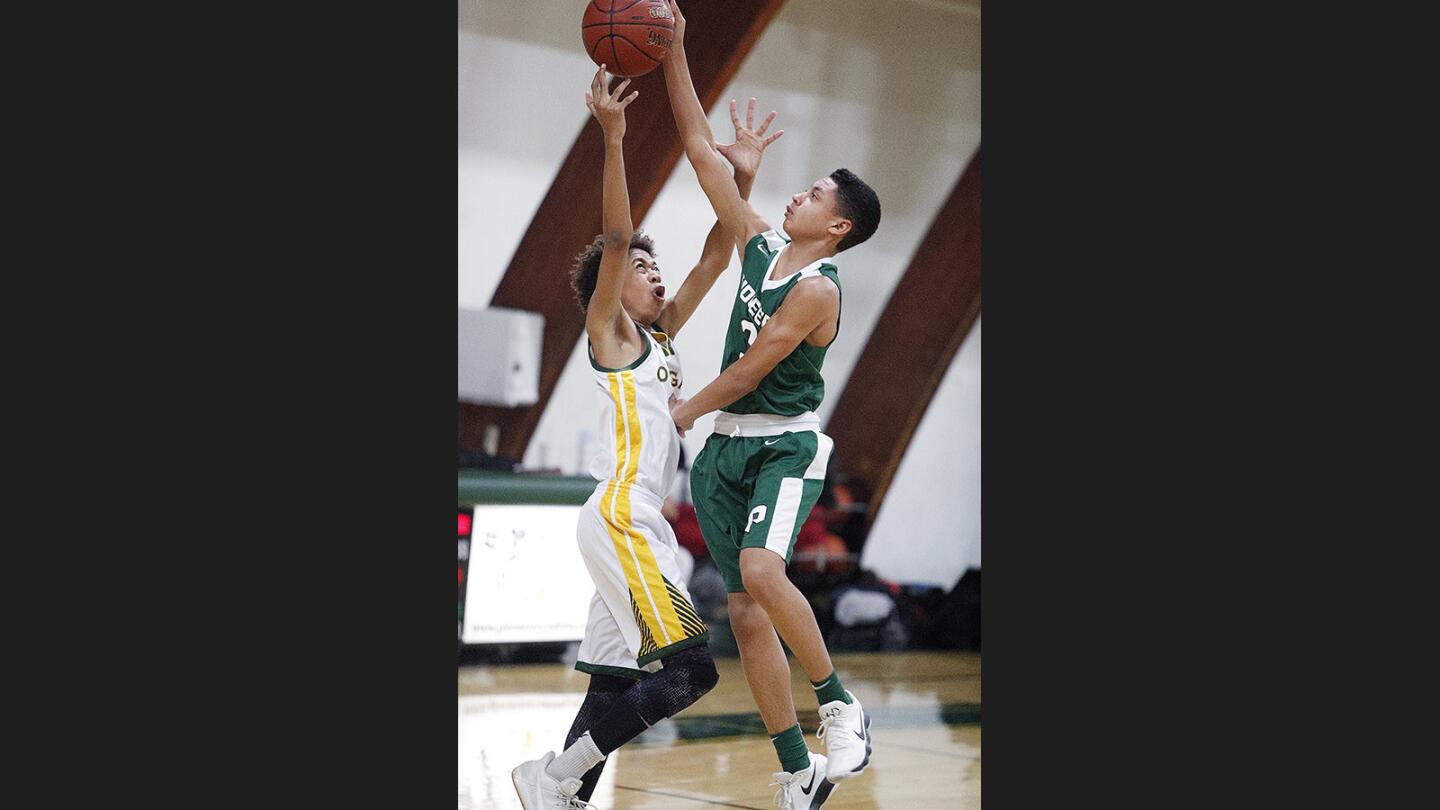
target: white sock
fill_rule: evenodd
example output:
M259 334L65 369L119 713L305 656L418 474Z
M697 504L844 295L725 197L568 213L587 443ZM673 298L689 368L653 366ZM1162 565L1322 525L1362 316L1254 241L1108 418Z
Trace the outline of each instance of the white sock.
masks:
M580 778L605 758L596 746L588 731L552 760L545 770L548 775L558 781L563 781L568 778Z

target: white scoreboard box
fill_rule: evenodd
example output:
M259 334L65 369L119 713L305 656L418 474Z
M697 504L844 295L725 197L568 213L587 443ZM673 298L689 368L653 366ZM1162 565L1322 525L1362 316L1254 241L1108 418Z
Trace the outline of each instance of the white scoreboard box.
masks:
M478 505L473 508L461 641L470 644L579 641L583 636L589 605L595 589L581 558L576 538L580 505Z

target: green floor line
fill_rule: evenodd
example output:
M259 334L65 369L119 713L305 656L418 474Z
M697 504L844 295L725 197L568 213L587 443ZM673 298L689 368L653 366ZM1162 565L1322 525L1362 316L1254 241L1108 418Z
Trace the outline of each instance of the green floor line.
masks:
M632 741L628 745L657 745L766 734L764 724L758 712L689 716L683 713L667 723L658 724ZM952 703L935 706L907 707L867 710L871 717L872 729L882 731L889 729L918 728L940 724L949 726L981 724L981 703ZM802 709L800 723L803 733L813 734L818 726L818 719L803 717L806 713Z
M658 790L651 788L641 788L617 784L615 790L626 790L681 799L699 804L705 804L715 806L739 808L743 810L762 810L762 808L755 808L749 805L743 805L693 797L675 793Z

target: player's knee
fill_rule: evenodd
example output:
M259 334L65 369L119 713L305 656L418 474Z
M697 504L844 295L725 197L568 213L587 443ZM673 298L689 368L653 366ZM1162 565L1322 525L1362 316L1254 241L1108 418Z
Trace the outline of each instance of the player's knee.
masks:
M679 652L666 661L665 670L681 670L684 674L685 690L688 705L710 691L718 682L719 674L707 645L702 645Z
M707 649L701 648L705 650L704 663L696 666L693 672L692 678L700 697L712 690L718 684L719 674L717 668Z
M762 607L746 594L741 593L730 595L728 602L729 617L732 630L738 637L747 638L753 632L768 628L769 624L768 616Z
M783 558L766 549L746 549L741 556L740 564L742 580L747 592L762 603L788 582L785 571Z

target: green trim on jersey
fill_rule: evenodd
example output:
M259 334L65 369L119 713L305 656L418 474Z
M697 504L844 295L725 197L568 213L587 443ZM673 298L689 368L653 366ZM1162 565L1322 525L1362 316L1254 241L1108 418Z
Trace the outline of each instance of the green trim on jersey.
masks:
M789 240L772 230L757 235L747 243L743 256L740 281L727 332L721 366L722 372L743 355L798 281L817 274L827 277L840 289L838 270L832 262L822 260L803 268L780 282L771 284L768 279L775 260ZM825 354L839 333L838 316L836 334L824 347L813 346L803 341L765 376L755 390L721 409L726 412L736 414L768 414L792 416L816 410L824 396L824 382L821 371Z
M708 631L700 635L685 638L659 649L648 652L637 657L637 661L640 665L644 666L685 649L708 643L709 635Z
M644 348L640 356L630 364L622 368L609 368L602 366L596 362L592 349L587 336L587 355L592 366L596 370L603 373L616 373L637 369L648 357L651 350L651 342L645 333L645 329L633 320L643 342Z
M586 662L577 661L574 666L575 670L594 675L596 674L613 676L639 680L651 673L643 670L590 664Z
M673 356L675 352L673 345L673 340L669 334L655 326L652 326L650 331L651 337L655 339L656 343L661 349L664 356Z

